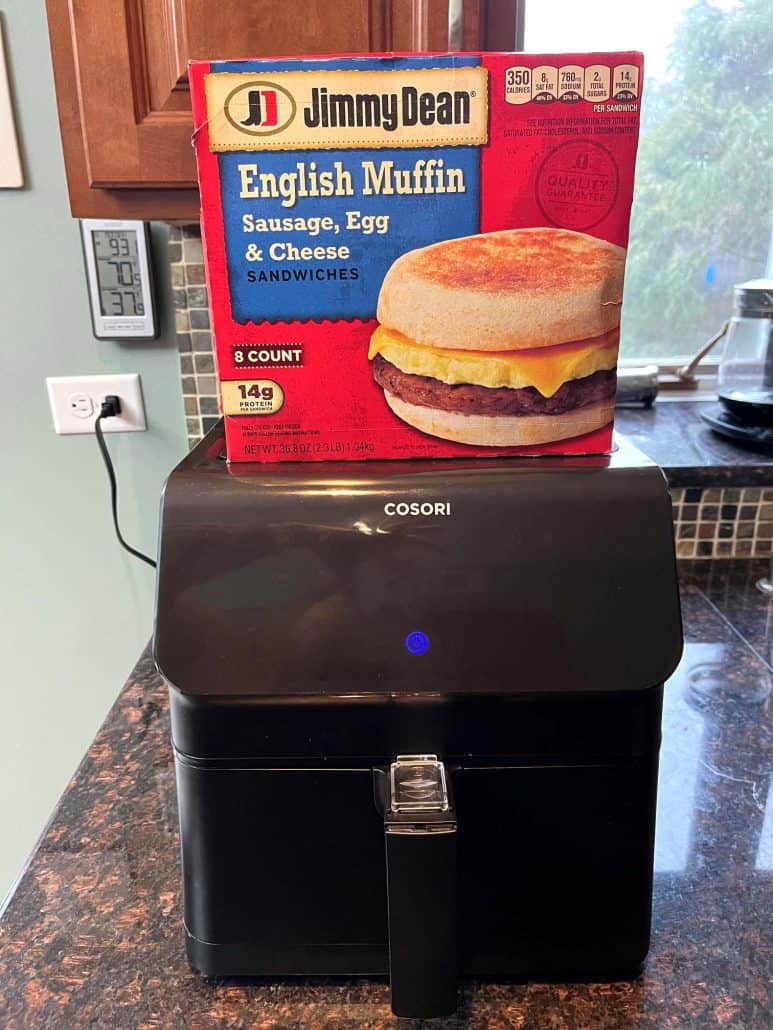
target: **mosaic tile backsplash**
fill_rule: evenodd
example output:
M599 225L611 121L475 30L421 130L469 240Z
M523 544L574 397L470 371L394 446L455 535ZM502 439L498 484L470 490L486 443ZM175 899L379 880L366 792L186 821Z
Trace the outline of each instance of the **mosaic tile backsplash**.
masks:
M193 447L220 417L200 229L198 223L170 226L170 261L180 367L189 446ZM767 556L773 552L773 488L724 488L689 487L671 490L678 558L713 558Z
M697 558L769 556L773 548L773 489L763 488L689 488L671 490L676 538L677 558Z
M191 448L219 420L219 406L215 372L215 363L203 259L201 235L198 223L170 227L170 251L171 277L177 338L188 441Z

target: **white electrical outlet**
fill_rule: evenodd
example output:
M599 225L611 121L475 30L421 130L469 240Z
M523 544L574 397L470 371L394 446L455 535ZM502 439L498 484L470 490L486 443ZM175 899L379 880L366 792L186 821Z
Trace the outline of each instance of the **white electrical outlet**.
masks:
M118 374L86 376L48 377L46 381L55 432L60 435L93 433L95 420L100 410L103 399L108 395L115 395L120 399L121 415L106 418L100 424L103 432L143 431L147 429L139 374Z

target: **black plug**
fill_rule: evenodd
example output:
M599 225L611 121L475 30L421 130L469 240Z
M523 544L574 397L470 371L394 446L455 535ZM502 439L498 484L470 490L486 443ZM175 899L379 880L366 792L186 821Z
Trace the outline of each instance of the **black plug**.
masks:
M106 395L102 402L99 417L104 418L118 416L121 412L121 407L120 398L116 395Z
M110 496L113 522L116 535L120 544L130 553L147 564L155 568L156 562L151 558L133 547L126 542L121 532L118 520L118 491L116 475L110 455L104 439L101 423L103 419L118 416L121 412L121 405L120 398L116 395L106 395L101 402L100 411L94 423L94 431L99 449L106 467L110 488Z

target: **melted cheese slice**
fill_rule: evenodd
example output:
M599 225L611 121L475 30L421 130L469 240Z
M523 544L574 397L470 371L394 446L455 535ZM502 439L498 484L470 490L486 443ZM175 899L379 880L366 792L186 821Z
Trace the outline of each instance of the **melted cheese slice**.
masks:
M566 381L583 378L598 371L615 369L619 343L619 329L589 340L527 350L481 352L423 346L392 330L379 325L370 341L369 360L378 354L405 373L431 377L450 385L469 384L493 388L506 387L517 389L534 386L544 397L552 397Z

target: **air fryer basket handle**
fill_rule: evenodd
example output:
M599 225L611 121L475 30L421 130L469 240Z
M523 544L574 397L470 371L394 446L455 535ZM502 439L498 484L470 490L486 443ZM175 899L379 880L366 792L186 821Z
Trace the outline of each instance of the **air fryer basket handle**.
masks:
M392 1009L395 1015L410 1018L431 1018L451 1015L457 1008L456 898L456 818L445 780L445 770L434 756L400 756L389 770L385 822L389 932L389 957ZM406 767L417 784L422 776L431 791L432 775L442 782L442 800L431 799L424 806L409 789L407 794L398 777Z

